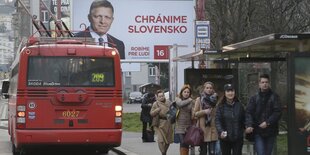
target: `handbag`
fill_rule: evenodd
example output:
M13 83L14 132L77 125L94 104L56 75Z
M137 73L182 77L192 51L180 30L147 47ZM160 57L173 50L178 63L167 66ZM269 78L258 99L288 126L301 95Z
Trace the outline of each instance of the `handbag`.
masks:
M150 130L152 129L147 129L146 132L146 138L145 142L155 142L154 139L154 131Z
M175 123L178 116L179 110L176 105L176 104L175 100L169 107L169 108L166 114L167 119L171 124Z
M199 146L202 142L203 144L204 139L204 135L203 131L199 126L198 128L198 124L199 120L196 125L193 125L187 128L184 139L183 143L184 142L186 144L193 146Z

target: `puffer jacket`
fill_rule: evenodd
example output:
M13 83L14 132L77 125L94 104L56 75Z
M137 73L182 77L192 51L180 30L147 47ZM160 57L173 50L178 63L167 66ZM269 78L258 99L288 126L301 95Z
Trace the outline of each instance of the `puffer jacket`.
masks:
M245 111L243 106L239 101L235 101L232 105L226 103L222 104L219 104L217 108L215 121L217 130L220 136L223 131L227 131L227 138L221 140L225 140L233 142L235 141L242 140L243 138L244 131L245 127Z
M175 133L182 134L184 134L186 130L189 126L191 126L193 118L194 118L193 113L195 102L196 101L190 98L183 100L177 97L176 96L175 102L176 100L176 104L179 110L178 116L177 116L175 128Z

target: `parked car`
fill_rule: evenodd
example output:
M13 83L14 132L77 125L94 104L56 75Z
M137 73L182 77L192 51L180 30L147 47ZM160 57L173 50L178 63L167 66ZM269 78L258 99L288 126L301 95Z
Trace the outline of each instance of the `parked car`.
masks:
M142 103L142 93L137 91L133 92L132 91L129 95L129 97L128 104L137 103Z

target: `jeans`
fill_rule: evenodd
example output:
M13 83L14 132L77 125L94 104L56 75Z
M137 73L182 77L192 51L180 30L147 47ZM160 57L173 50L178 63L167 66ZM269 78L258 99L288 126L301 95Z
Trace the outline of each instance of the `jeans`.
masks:
M276 135L271 136L267 137L263 137L258 134L256 134L255 137L255 149L257 153L257 155L271 155L272 153L273 147L275 142L276 136Z
M175 134L177 135L180 142L180 147L189 148L189 145L184 143L183 141L184 141L185 134L179 133Z
M211 142L205 142L200 145L200 155L221 155L220 142L218 141L213 141Z
M217 155L221 155L221 149L220 144L220 140L218 140L216 141L215 150L215 154Z

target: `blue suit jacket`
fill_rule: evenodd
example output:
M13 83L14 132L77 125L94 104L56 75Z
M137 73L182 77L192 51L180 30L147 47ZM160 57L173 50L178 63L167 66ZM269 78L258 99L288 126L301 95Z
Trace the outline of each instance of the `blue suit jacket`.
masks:
M118 51L121 59L125 59L125 52L124 47L125 49L124 43L120 40L116 38L111 35L107 34L108 42L108 46L111 47L116 48ZM74 35L76 37L92 37L89 30L89 27L84 31L79 32Z

